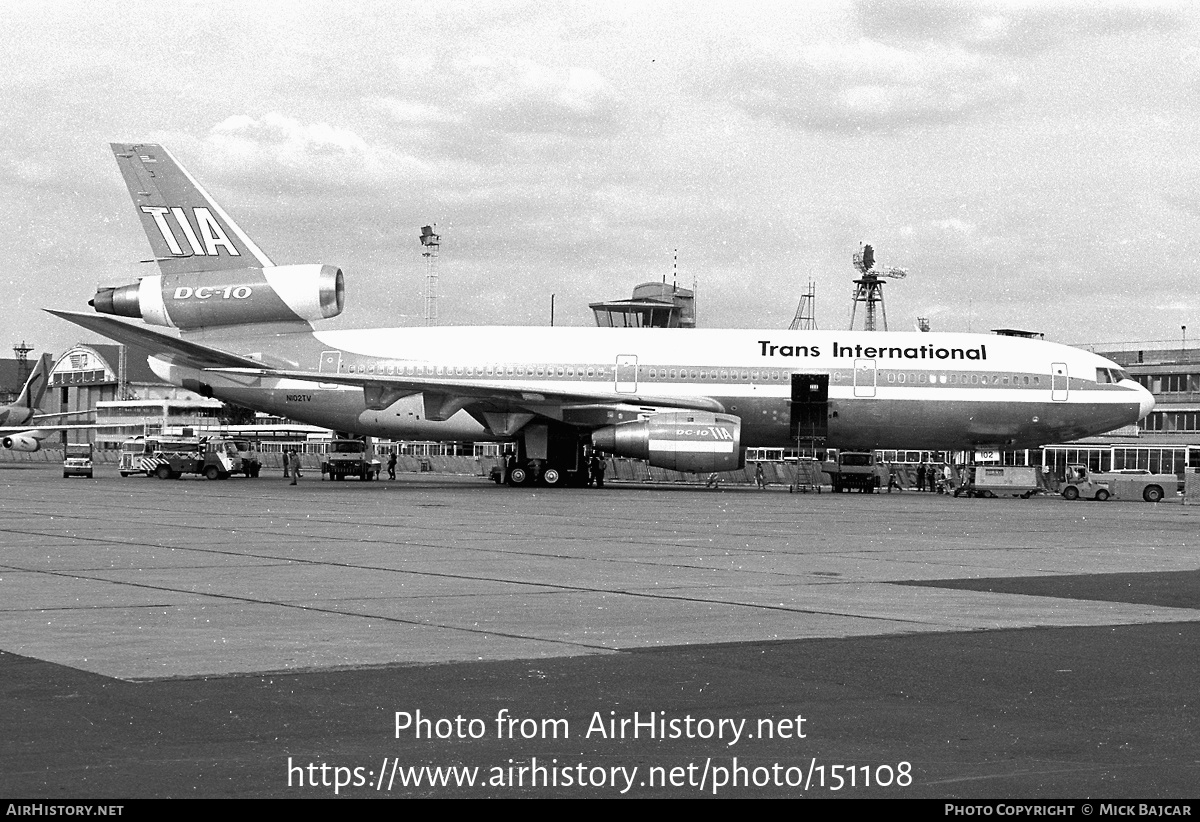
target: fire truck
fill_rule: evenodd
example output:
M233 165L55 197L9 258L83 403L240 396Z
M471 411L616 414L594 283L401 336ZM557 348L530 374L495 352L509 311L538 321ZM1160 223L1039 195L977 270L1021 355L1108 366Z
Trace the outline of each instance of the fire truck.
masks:
M118 466L120 477L127 477L135 474L143 476L153 476L153 464L144 461L158 449L158 439L137 436L122 443Z
M259 477L262 465L257 449L257 444L254 440L214 438L180 437L151 437L137 436L122 443L118 467L122 478L133 475L168 478L184 473L205 473L209 465L217 467L217 478L239 473L249 477ZM228 456L231 467L226 467L218 457L206 458L198 472L190 464L194 455L200 452L202 444L212 446L214 451L221 451ZM167 465L166 477L162 477L162 465ZM172 461L171 454L181 455Z
M214 437L203 438L163 439L156 442L157 448L151 454L140 459L138 464L143 466L147 474L163 479L178 479L185 474L199 474L210 480L225 479L233 473L242 471L242 459L237 444L232 440Z

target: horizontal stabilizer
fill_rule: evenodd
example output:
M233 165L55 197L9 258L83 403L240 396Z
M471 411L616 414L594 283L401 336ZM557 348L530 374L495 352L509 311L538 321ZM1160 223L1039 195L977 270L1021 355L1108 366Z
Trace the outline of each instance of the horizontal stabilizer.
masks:
M187 340L181 339L146 326L129 323L110 316L46 309L49 313L113 340L152 352L155 357L178 364L199 368L213 368L262 367L260 362Z

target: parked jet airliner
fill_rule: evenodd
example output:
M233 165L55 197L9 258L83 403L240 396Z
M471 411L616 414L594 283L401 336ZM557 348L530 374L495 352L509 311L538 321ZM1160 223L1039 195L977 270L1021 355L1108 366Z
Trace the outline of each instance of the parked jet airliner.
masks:
M329 265L275 265L164 147L150 144L112 145L161 272L128 285L99 288L91 303L98 313L50 312L120 342L151 352L150 365L161 377L205 395L331 429L398 439L516 441L518 448L510 482L557 484L581 478L584 446L672 469L707 472L741 467L746 446L786 446L809 441L847 448L959 449L1032 446L1082 437L1133 424L1153 408L1152 396L1109 360L1071 347L1023 338L972 334L750 330L457 327L319 331L310 323L339 315L346 299L343 272Z
M39 450L44 439L54 433L67 429L96 428L91 424L52 424L52 421L89 412L66 412L46 413L38 410L49 382L52 365L51 354L43 354L38 360L14 403L0 406L0 445L5 449L30 452ZM29 425L39 425L44 427L28 428Z

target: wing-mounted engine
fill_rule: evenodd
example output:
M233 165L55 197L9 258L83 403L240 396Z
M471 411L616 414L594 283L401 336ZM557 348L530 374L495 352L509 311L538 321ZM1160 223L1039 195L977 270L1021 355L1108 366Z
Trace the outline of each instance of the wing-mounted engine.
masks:
M599 429L592 433L592 445L598 450L620 456L646 460L652 466L690 472L706 472L736 470L745 464L740 442L741 419L736 416L703 412L670 412L656 414L644 420L623 423Z
M206 271L195 271L148 276L131 285L99 288L91 303L97 312L141 319L153 325L190 329L246 324L321 320L337 316L344 308L344 280L341 270L333 266L312 264Z
M28 434L16 434L4 436L0 441L0 445L9 450L27 452L37 452L40 448L40 440L37 438Z

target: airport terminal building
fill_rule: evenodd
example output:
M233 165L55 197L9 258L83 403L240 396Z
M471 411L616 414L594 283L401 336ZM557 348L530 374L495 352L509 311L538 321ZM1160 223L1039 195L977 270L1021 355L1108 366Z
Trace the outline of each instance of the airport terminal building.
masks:
M78 412L81 420L93 415L100 429L64 431L68 442L93 442L100 448L116 448L125 440L170 425L196 425L215 422L224 407L220 401L206 398L161 380L148 366L145 355L127 351L120 345L79 343L55 360L42 410L49 412Z

